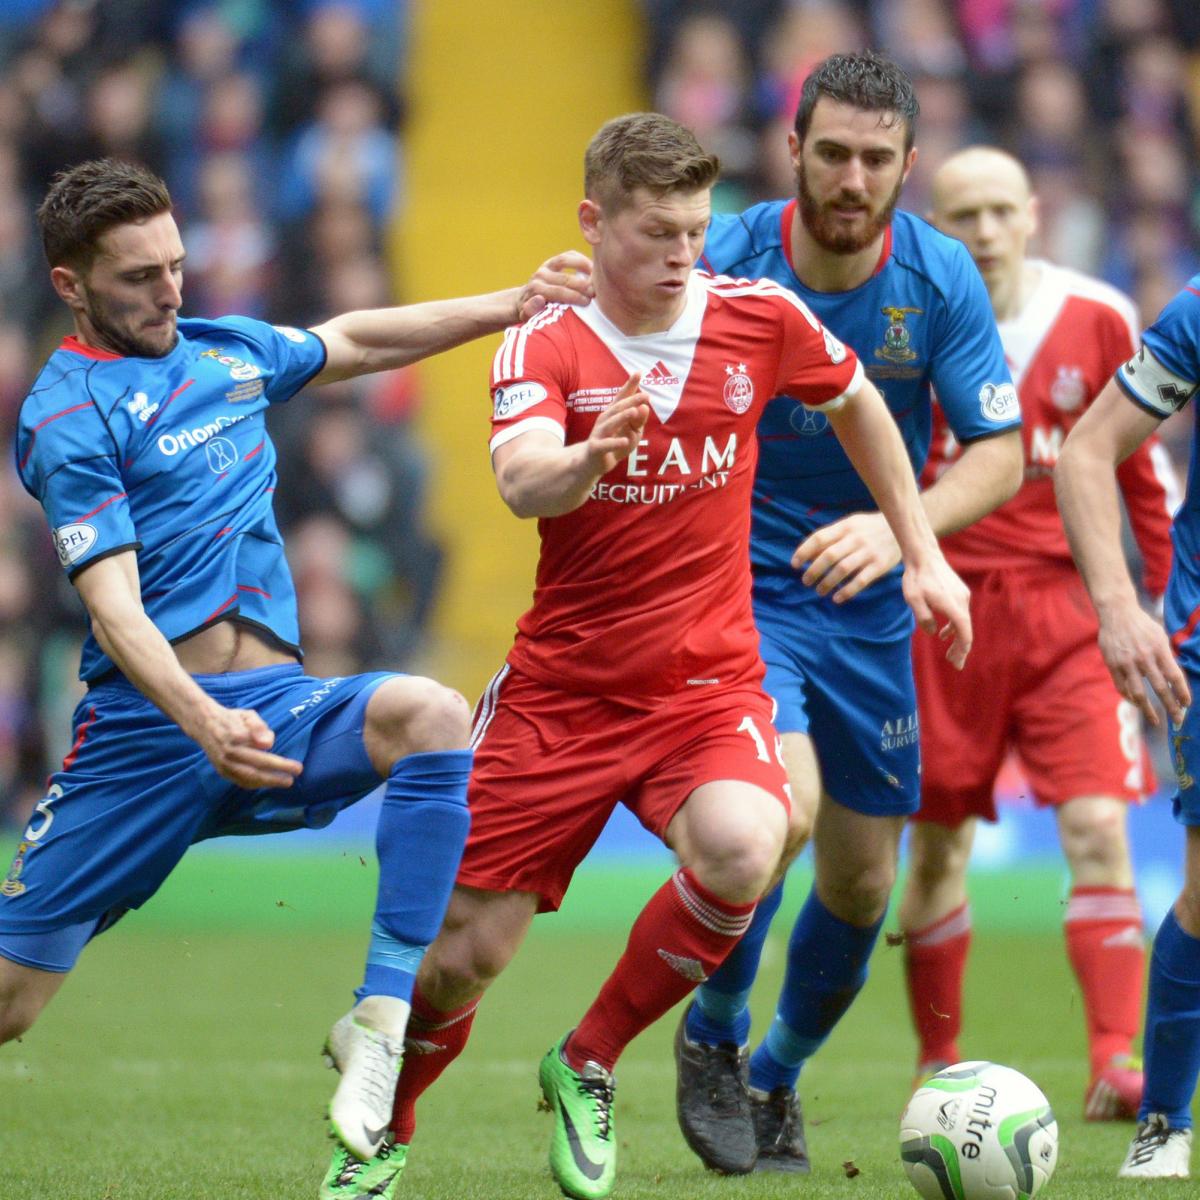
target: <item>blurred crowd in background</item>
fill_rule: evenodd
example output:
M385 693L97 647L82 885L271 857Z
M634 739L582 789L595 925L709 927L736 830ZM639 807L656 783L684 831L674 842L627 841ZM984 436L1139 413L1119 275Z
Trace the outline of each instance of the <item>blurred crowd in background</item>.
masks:
M155 0L5 0L0 6L0 441L9 446L17 410L40 364L70 329L69 316L50 288L33 214L53 175L67 164L107 154L138 159L168 180L187 254L183 316L239 313L304 327L341 311L397 303L385 250L388 223L404 214L403 90L407 13L395 0L225 0L165 4ZM365 662L403 666L418 650L438 588L443 555L424 523L429 465L413 430L420 378L411 370L323 388L319 404L282 405L271 413L272 433L281 450L277 509L302 598L304 637L310 668L318 676L356 672ZM66 749L52 740L69 734L83 610L56 561L41 512L23 492L7 455L0 483L0 811L16 819L42 792L46 775Z
M71 326L49 285L32 215L53 174L66 165L103 154L136 158L167 178L187 252L183 316L241 313L301 326L349 309L399 302L386 249L388 224L404 217L404 81L410 5L438 0L4 0L0 7L0 442L9 446L17 410L41 362ZM647 103L692 127L724 163L715 203L723 211L795 191L785 142L803 79L813 63L836 51L874 45L911 71L920 97L919 157L900 203L919 214L927 209L931 171L954 149L982 140L1009 148L1026 163L1041 204L1040 254L1103 277L1133 295L1147 321L1200 265L1200 3L1179 0L641 0L646 20ZM419 375L408 370L323 390L320 405L283 405L271 414L281 462L278 509L296 576L309 666L318 675L409 664L422 648L443 568L443 550L425 526L430 464L412 424L420 400ZM40 510L23 493L7 455L0 476L0 822L26 812L66 748L53 740L68 733L83 610L57 564Z

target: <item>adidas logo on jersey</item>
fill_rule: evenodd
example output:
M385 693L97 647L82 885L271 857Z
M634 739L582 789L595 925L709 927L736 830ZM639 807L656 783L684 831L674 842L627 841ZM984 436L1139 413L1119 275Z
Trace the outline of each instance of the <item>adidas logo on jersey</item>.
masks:
M642 381L644 385L663 387L679 387L680 379L668 369L664 362L660 359L655 364L644 376Z

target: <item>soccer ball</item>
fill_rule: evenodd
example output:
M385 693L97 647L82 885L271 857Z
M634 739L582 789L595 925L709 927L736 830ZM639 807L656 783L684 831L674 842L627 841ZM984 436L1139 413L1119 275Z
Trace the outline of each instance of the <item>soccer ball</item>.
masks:
M953 1065L929 1078L912 1096L900 1121L900 1156L909 1180L924 1200L1028 1200L1037 1195L1053 1175L1058 1153L1058 1126L1046 1097L1034 1083L1014 1069L984 1061L970 1061Z

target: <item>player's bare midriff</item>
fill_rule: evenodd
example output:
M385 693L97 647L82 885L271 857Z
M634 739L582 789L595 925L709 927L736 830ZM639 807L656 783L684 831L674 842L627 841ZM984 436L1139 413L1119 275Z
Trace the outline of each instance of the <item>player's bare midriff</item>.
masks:
M189 674L212 674L248 670L272 665L297 662L296 655L272 641L265 635L250 627L235 620L218 622L176 643L174 649L178 661Z

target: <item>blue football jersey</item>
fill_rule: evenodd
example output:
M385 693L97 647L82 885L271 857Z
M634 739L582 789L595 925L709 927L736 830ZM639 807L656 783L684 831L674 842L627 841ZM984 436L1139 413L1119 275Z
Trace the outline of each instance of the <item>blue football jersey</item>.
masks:
M21 409L14 446L21 481L46 511L61 564L71 577L96 560L129 548L136 551L144 610L169 641L178 640L218 620L234 616L262 627L286 646L298 648L299 635L294 588L272 509L276 456L264 424L267 405L288 399L324 367L326 348L315 334L240 317L178 321L178 344L163 358L121 357L67 338L43 367ZM80 676L90 682L114 666L89 632L83 647Z
M1200 391L1200 275L1196 275L1167 305L1144 334L1138 352L1116 372L1117 382L1134 402L1162 420L1180 410ZM1200 499L1197 495L1197 472L1200 468L1195 418L1186 493L1172 523L1173 562L1164 603L1164 622L1183 667L1193 675L1200 674L1200 647L1196 633L1200 623Z
M868 376L880 390L899 427L917 475L925 464L931 436L931 397L935 392L956 437L963 443L1020 427L1019 407L984 283L964 246L911 214L897 211L887 234L878 268L869 280L851 291L835 293L812 291L798 279L790 263L791 230L798 202L768 201L737 215L714 215L700 265L719 273L741 277L773 279L795 292L830 330L856 351ZM797 544L810 532L850 512L875 509L874 501L833 434L826 417L786 397L775 397L767 407L758 427L759 462L754 493L751 551L758 588L773 574L789 589L795 577L789 560Z

